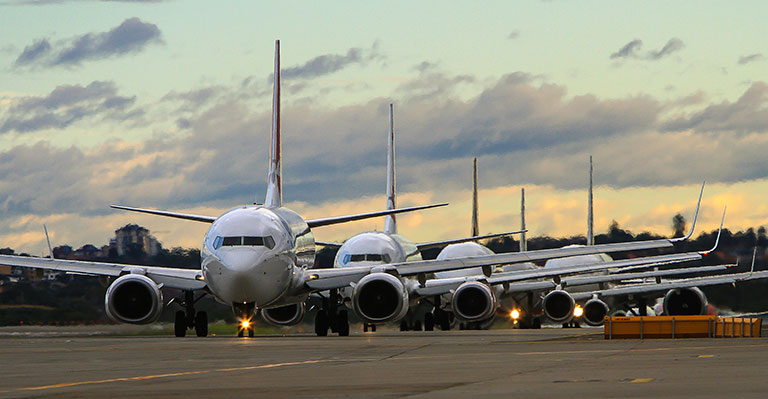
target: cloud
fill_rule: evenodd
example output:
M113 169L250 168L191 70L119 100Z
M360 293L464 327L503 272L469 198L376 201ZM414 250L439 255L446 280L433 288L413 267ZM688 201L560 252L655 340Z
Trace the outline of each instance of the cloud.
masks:
M364 49L357 47L351 48L344 54L326 54L318 56L306 62L302 65L286 68L281 71L281 77L284 79L310 79L334 73L352 65L365 65L371 61L382 60L384 57L380 51L378 42L375 42L370 49ZM269 82L273 79L270 75Z
M154 24L142 22L138 17L127 19L117 26L106 32L96 33L88 33L51 44L49 39L41 39L27 46L14 62L15 67L36 66L78 66L86 61L101 59L138 52L150 44L162 42L160 29Z
M684 43L679 38L671 38L660 50L650 50L645 54L641 54L640 50L642 47L642 40L638 39L634 39L615 52L610 55L609 59L634 59L657 60L664 58L684 48Z
M740 65L745 65L749 63L760 61L764 60L766 58L760 53L756 53L754 54L746 55L739 57L738 61L736 62Z
M116 86L113 82L105 81L95 81L86 86L76 85L62 85L57 87L46 96L29 96L16 99L5 113L5 117L0 124L0 134L11 132L23 133L47 129L63 129L80 120L86 118L100 116L104 119L122 121L136 118L143 114L141 110L133 107L136 98L118 95Z
M667 56L684 48L685 46L681 39L676 38L672 38L666 43L662 49L658 50L653 50L648 53L647 58L651 60L657 60Z
M642 46L642 41L639 39L634 39L615 52L610 55L610 59L627 58L633 58L637 57L637 53Z
M662 125L662 129L668 131L681 131L690 129L699 132L727 132L743 134L754 133L768 133L768 83L762 82L754 82L737 101L710 105L701 110L696 111L686 115L679 115L667 121Z
M516 29L512 31L507 35L507 39L513 40L518 38L520 34L520 31Z

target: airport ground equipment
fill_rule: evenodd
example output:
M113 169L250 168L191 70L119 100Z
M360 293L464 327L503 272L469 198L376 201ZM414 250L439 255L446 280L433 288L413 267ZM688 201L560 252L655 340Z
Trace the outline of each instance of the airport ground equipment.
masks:
M760 338L762 319L756 318L728 318L711 315L703 316L672 316L630 317L606 316L604 324L604 339L638 339L671 338Z

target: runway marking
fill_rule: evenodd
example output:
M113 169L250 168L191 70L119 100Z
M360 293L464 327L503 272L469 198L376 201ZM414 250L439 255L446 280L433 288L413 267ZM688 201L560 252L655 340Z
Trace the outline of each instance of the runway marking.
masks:
M631 383L645 383L654 381L654 378L637 378L630 381L628 382Z
M336 359L329 359L327 360L312 360L293 362L278 363L254 366L248 366L228 368L171 373L131 377L127 377L99 380L82 381L56 384L42 386L18 388L19 391L31 391L80 386L132 381L141 381L191 375L196 375L219 372L230 372L260 369L266 369L290 366L332 362L342 362L348 360Z
M715 356L713 355L698 355L698 358L712 358Z

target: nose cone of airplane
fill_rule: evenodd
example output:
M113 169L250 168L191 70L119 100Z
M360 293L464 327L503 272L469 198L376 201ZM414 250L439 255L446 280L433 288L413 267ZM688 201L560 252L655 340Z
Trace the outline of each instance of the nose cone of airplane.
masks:
M219 298L229 303L254 303L258 306L264 306L277 299L287 289L291 275L291 264L289 259L259 250L251 249L228 251L222 254L216 265L211 265L208 278L211 287Z

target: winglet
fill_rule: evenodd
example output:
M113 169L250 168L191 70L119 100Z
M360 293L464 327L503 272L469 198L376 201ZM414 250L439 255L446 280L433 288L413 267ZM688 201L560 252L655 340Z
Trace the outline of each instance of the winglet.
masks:
M693 234L699 211L705 185L705 181L704 181L701 188L699 197L693 219L691 229L687 235L683 237L670 239L669 242L677 242L684 241L691 237Z
M717 248L721 234L723 226L725 214L726 212L727 206L725 206L721 220L721 222L716 239L716 241L712 249L711 249L707 251L698 252L702 255L707 255L712 252Z
M527 232L525 221L525 193L524 188L521 188L521 225L520 229L522 232L520 238L520 252L524 252L527 251L527 247L526 230Z
M389 128L387 146L387 210L391 210L396 209L396 184L395 161L395 146L394 131L393 108L393 104L390 104L389 109ZM394 214L386 215L385 222L385 226L384 231L391 234L397 233L396 218Z
M54 259L54 255L48 233L47 227L44 223L44 229L46 237L47 243L49 249L50 259L52 260Z
M280 114L280 42L276 39L275 44L274 77L273 96L272 122L270 154L270 161L268 179L268 187L264 206L270 208L277 208L282 206L281 155Z
M477 158L475 157L473 161L473 186L472 209L472 222L470 235L474 237L479 236L478 215L478 179Z
M751 267L749 274L745 277L739 279L739 281L741 281L750 279L754 271L755 262L756 258L757 246L755 246L753 253L753 255Z

